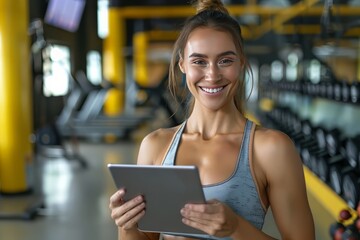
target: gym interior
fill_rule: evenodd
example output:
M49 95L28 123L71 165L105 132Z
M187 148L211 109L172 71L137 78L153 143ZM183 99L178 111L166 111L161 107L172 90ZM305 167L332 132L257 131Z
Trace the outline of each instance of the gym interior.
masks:
M194 13L194 9L185 0L134 0L130 1L112 0L0 0L0 240L80 240L117 239L117 229L110 216L109 198L116 189L107 167L107 163L120 163L135 164L140 140L152 130L177 125L184 120L186 108L174 100L167 90L168 69L173 45L184 19ZM252 68L252 74L246 77L246 116L260 125L281 130L292 138L302 159L309 201L315 222L317 239L346 239L359 239L359 223L360 173L360 0L223 0L232 16L241 24L246 53ZM270 211L267 215L264 230L276 238L280 238Z

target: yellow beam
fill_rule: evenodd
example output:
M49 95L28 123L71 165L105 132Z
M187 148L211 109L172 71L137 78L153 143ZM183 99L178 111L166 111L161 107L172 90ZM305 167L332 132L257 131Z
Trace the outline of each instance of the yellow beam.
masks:
M280 12L272 19L270 19L261 24L258 28L255 29L255 35L254 33L255 38L256 38L260 37L273 29L275 29L279 27L289 20L299 15L304 12L312 6L316 4L319 0L305 0L307 1L302 1L289 7L285 8Z
M339 5L333 5L332 10L333 14L337 16L359 16L360 14L360 6ZM302 15L310 16L311 15L316 16L320 16L322 15L324 10L323 6L313 6L301 14Z
M172 31L156 30L152 30L147 32L149 40L150 41L175 41L177 38L179 34L179 32L177 31Z
M4 193L14 194L27 191L31 186L25 169L30 166L32 159L32 146L30 142L30 137L32 130L32 112L30 68L29 63L30 56L29 49L29 38L27 34L28 24L28 1L18 0L0 0L0 124L1 128L0 133L0 191Z
M121 15L125 18L130 19L134 19L157 18L168 18L187 17L194 14L195 13L195 9L191 7L187 6L175 6L177 7L171 6L142 6L134 7L131 6L127 7L123 7L117 8L117 11L121 12Z
M264 18L268 18L259 26L251 26L251 30L242 26L244 39L257 38L270 31L281 27L284 23L293 18L299 16L321 16L323 13L323 5L313 6L320 0L305 0L307 1L302 1L289 7L273 7L249 4L250 5L228 5L227 7L230 13L235 16L248 15L258 15ZM125 19L135 19L158 18L185 18L194 14L195 12L194 8L190 6L130 6L126 7L115 8L111 11L119 11L118 15L120 15ZM334 15L355 16L360 15L360 7L344 5L335 5L332 7ZM311 32L314 30L306 30L304 29L300 31L307 31ZM283 31L289 31L289 29Z
M307 0L307 1L299 3L289 7L276 7L256 5L228 5L227 7L229 11L232 15L241 16L241 15L250 14L267 16L276 15L280 13L285 16L289 12L291 15L295 8L302 11L297 12L296 15L308 15L321 16L324 10L323 5L315 6L313 5L319 1L315 1ZM194 8L190 6L130 6L126 7L113 8L120 12L124 18L133 19L156 18L172 18L187 17L193 15L195 12ZM335 5L332 7L334 15L353 16L358 16L360 13L360 6Z
M285 24L275 28L275 31L279 34L311 34L315 35L316 34L320 34L321 30L321 26L313 24L298 24L300 25L294 24ZM355 27L357 28L352 28L348 30L344 33L344 36L359 36L360 34L360 27Z

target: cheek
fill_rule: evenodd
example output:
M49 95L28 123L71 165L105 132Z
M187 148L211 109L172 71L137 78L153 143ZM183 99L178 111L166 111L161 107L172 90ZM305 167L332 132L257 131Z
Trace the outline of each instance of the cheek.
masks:
M188 69L190 70L186 73L187 81L193 83L199 81L202 77L204 75L202 71L198 69Z

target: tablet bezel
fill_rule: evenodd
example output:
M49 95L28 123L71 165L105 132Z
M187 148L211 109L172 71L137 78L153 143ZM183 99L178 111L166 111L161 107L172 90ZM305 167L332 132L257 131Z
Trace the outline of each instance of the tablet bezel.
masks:
M184 166L146 165L124 164L107 164L117 189L124 188L126 189L125 201L139 195L144 195L146 203L146 212L143 218L139 221L138 226L139 230L150 232L162 232L178 234L204 234L203 232L188 226L182 223L181 218L180 209L187 203L205 203L205 199L198 170L196 166Z

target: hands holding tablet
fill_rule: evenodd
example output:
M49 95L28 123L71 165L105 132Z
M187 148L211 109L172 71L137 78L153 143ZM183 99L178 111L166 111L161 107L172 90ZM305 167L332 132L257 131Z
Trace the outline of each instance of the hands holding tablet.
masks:
M183 223L189 226L200 230L210 235L220 237L230 236L235 231L238 226L238 216L226 205L216 200L211 200L204 204L186 204L181 210L182 219ZM145 214L146 203L144 197L140 195L125 202L123 199L126 193L125 189L120 189L111 196L109 207L111 211L111 216L117 226L127 231L132 229L137 230L138 223Z

